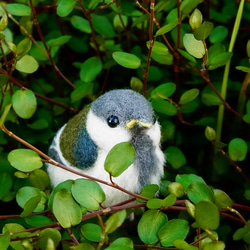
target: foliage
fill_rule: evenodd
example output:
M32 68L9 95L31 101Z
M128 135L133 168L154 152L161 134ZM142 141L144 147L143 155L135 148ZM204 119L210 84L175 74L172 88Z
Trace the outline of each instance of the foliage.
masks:
M1 249L105 249L176 249L245 249L250 249L249 202L250 198L249 159L249 148L250 100L248 96L250 47L249 32L250 5L245 1L160 0L136 1L94 0L82 1L15 0L0 3L0 55L1 59L0 78L1 95L0 138L0 225L1 229L0 240ZM140 194L132 194L134 199L106 208L102 206L105 196L96 179L80 179L61 183L52 191L44 163L49 162L57 167L63 167L48 157L46 153L55 131L79 110L105 91L113 88L131 88L144 94L150 101L158 116L162 131L162 147L167 158L164 177L160 186L154 185L145 186ZM106 185L125 191L112 182L112 177L118 176L133 162L134 152L129 143L114 146L106 159L105 168L111 175L111 182ZM124 159L116 160L123 151ZM82 196L83 189L86 196Z

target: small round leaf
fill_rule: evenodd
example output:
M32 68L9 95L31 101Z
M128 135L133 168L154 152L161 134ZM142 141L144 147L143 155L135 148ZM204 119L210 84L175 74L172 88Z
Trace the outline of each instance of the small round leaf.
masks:
M173 246L173 241L179 239L179 240L183 239L183 241L186 237L189 231L189 226L187 221L182 219L173 219L169 221L168 221L160 230L158 234L161 243L164 247L168 247Z
M246 143L243 139L239 138L233 138L235 139L231 140L228 146L229 150L228 150L230 158L234 161L243 161L246 157L248 151L248 147Z
M205 51L204 46L202 41L195 39L194 35L189 33L186 33L183 38L183 44L188 53L196 58L201 58L205 55Z
M109 217L105 223L105 233L109 234L113 232L122 225L122 224L126 218L127 215L126 210L122 210L113 214Z
M214 196L213 192L210 187L205 184L206 183L200 182L194 182L190 184L187 190L187 194L189 198L192 202L197 203L201 201L209 201L214 202Z
M38 69L39 65L35 58L29 55L24 55L21 59L17 61L16 65L16 69L21 72L23 73L27 73L29 74L33 73Z
M63 228L69 228L72 226L79 224L81 221L82 216L82 212L80 206L76 203L71 194L70 191L65 188L63 188L56 192L54 196L52 210L56 218Z
M24 4L14 3L10 3L6 5L6 10L11 14L17 16L31 16L32 12L31 13L31 8L28 6Z
M48 249L48 246L52 244L53 244L54 249L58 246L61 240L61 235L59 231L55 229L51 228L46 228L39 233L39 237L37 242L40 249Z
M80 77L83 82L90 82L94 80L97 76L98 75L101 73L102 69L102 63L100 58L96 56L94 57L88 58L86 61L85 60L81 66L80 73Z
M100 242L101 241L101 237L102 231L100 226L96 224L91 223L87 223L83 225L82 225L81 229L81 233L82 233L84 237L90 241L96 242Z
M16 112L18 116L24 119L28 119L32 117L35 112L37 107L37 103L36 98L34 94L31 90L25 89L27 90L18 90L13 94L12 98L13 108L15 112Z
M146 244L152 244L156 243L159 239L158 236L158 232L163 225L165 225L168 220L168 219L167 215L157 210L149 210L145 212L144 212L138 224L138 233L141 240Z
M130 142L123 142L116 144L110 151L107 156L104 163L104 167L106 171L114 177L118 177L121 174L134 162L136 153L135 154L135 150L133 146Z
M72 195L77 202L86 208L90 210L95 210L99 209L100 204L105 200L105 194L99 184L93 181L85 179L78 179L73 182L73 183L71 187Z
M195 88L188 90L181 95L179 103L181 105L188 103L194 100L199 94L199 89Z
M30 172L36 169L42 168L43 164L39 155L35 152L29 149L17 149L12 151L8 154L8 160L12 166L18 170L25 172Z
M174 146L171 146L167 148L165 152L166 158L167 158L169 163L171 164L174 169L178 169L185 165L186 163L186 158L185 156L180 149Z
M160 97L164 99L166 99L170 97L176 90L176 85L174 83L170 82L166 83L164 83L156 87L151 93L151 97L153 98Z
M214 203L207 201L202 201L198 203L197 203L195 207L195 218L198 225L200 227L204 230L207 229L214 230L218 228L219 224L220 217L218 208L217 207Z
M126 68L135 69L139 68L141 64L141 60L136 56L133 54L129 54L131 53L117 51L112 54L114 60L120 65Z

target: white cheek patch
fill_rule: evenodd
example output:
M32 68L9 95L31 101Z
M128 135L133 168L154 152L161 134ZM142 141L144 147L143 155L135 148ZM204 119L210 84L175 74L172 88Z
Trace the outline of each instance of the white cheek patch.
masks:
M155 123L152 127L147 130L147 134L151 139L153 143L153 146L159 146L160 142L161 136L160 126L158 122L155 122Z
M128 130L125 128L118 126L114 128L109 127L106 122L99 118L90 110L87 116L86 128L91 138L101 150L108 151L114 146L119 143L122 142L129 141L131 140L131 136Z

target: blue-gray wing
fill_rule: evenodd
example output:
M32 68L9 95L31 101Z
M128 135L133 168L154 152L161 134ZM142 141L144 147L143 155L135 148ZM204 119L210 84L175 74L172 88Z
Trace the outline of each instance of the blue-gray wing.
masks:
M71 165L80 169L86 169L91 167L95 162L97 158L98 154L97 146L90 137L85 127L86 116L88 109L85 109L72 118L65 126L62 131L59 131L59 136L60 136L59 140L54 140L49 150L50 157L59 162L63 163L61 157L67 160ZM60 150L62 154L58 154L58 150Z

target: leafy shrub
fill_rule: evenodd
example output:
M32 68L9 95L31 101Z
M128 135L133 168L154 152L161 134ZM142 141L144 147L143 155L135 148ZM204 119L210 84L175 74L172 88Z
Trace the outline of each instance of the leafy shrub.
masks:
M171 247L182 249L248 249L250 243L249 210L250 191L249 168L249 144L250 102L248 98L250 44L248 35L250 11L249 3L242 1L163 0L155 1L99 1L61 0L55 1L24 0L18 1L1 2L0 38L1 60L0 77L1 95L0 172L1 228L0 243L1 249L120 249L148 248L153 249L167 249ZM51 191L49 178L44 168L44 162L54 162L46 154L54 132L79 110L105 91L114 88L131 88L144 94L151 102L158 116L162 129L162 146L168 160L165 169L165 174L160 187L153 185L145 186L140 194L134 194L137 203L126 202L105 209L99 205L106 197L97 183L90 180L66 181ZM84 187L90 195L83 200L78 195ZM133 220L127 219L132 211L136 211ZM159 188L159 198L153 197ZM132 210L144 207L143 211ZM117 169L119 174L124 169Z

